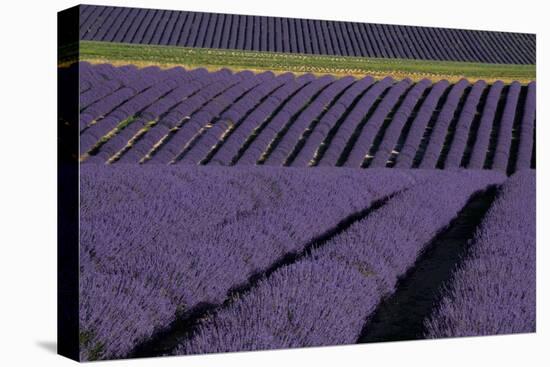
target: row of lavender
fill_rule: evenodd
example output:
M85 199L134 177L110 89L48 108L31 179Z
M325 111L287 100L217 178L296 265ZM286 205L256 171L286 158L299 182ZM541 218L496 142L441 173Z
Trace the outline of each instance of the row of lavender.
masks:
M162 70L156 67L140 69L133 66L115 67L107 64L95 65L80 62L80 153L82 162L106 163L254 165L289 166L297 167L320 166L421 168L457 168L496 169L510 173L519 169L534 168L534 147L536 103L536 81L525 87L516 82L506 85L500 81L491 84L481 81L471 84L464 80L452 84L444 80L433 83L427 80L414 83L407 79L397 81L388 77L376 82L372 77L360 79L323 76L263 73L255 74L249 71L234 73L225 69L213 73L202 69L187 70L180 68Z
M536 331L536 175L534 170L526 170L514 174L503 186L499 196L490 209L475 237L473 247L462 265L455 273L435 313L426 323L426 336L432 338L504 334L513 333L527 333Z
M509 64L535 64L535 34L528 34L465 30L346 22L268 17L132 8L80 5L80 39L86 40L208 48L231 49L329 55L462 61Z

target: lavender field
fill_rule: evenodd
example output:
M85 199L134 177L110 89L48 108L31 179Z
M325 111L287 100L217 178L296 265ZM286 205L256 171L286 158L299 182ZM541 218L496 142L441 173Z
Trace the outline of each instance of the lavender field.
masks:
M60 84L78 74L78 121L72 121L68 109L60 108L60 121L78 136L78 150L71 153L79 168L79 255L78 303L79 359L84 361L261 350L454 337L536 332L536 115L535 34L493 32L83 5L75 9L83 55L59 61Z
M426 79L416 83L407 80L382 79L304 75L242 72L234 73L227 69L211 73L201 69L186 70L182 68L161 69L157 67L137 68L133 66L114 67L108 64L93 65L83 62L78 65L80 72L80 154L81 162L116 164L127 163L193 165L258 165L304 167L319 166L341 166L353 168L385 167L437 169L493 169L508 173L535 167L534 153L536 82L525 85L515 82L510 84L460 81L453 84L444 80L433 83Z
M533 34L481 31L427 27L364 23L227 14L101 6L83 5L79 7L80 19L79 25L80 39L107 42L243 50L289 53L412 59L465 61L504 64L534 64L536 57L536 40Z
M90 164L81 167L81 268L80 291L81 359L88 360L154 355L207 353L357 343L369 330L369 321L384 299L400 292L399 284L428 249L437 246L477 195L488 205L487 214L476 230L460 233L460 244L469 248L467 257L448 259L434 257L428 261L459 265L449 284L450 293L437 291L429 297L436 305L425 317L425 334L416 338L525 332L534 332L534 205L534 170L520 171L509 178L496 170L442 170L318 168L308 169L265 167L203 167L124 164L110 166Z
M81 244L80 313L81 360L271 349L470 335L488 335L535 331L534 235L534 190L535 83L439 82L345 77L222 71L198 69L77 64L80 75ZM407 278L417 288L409 302L412 315L399 327L390 300L406 298ZM437 250L451 243L455 250L440 255ZM418 266L435 269L415 276Z

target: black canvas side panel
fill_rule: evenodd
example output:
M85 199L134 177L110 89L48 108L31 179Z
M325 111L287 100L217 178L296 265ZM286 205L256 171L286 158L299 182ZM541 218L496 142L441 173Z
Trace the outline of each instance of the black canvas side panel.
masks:
M79 361L79 319L78 315L79 305L79 231L78 227L79 209L78 123L79 117L79 82L78 63L74 62L71 66L58 67L58 207L58 316L57 332L58 354ZM58 13L58 59L62 60L68 47L78 50L79 8L74 7Z

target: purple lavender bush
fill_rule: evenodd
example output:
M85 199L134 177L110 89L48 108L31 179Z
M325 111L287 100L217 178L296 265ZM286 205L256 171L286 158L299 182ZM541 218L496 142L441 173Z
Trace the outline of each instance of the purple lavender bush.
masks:
M411 127L397 158L395 167L400 168L411 168L413 164L413 160L416 154L418 148L422 140L423 135L432 115L444 93L449 87L449 82L445 80L442 80L434 84L419 110L414 119L411 123Z
M435 338L535 332L536 326L536 191L536 176L534 170L523 170L516 173L504 183L475 236L469 253L462 264L455 272L452 280L443 292L444 296L435 312L425 324L427 338Z
M330 132L334 129L338 127L337 123L342 119L353 103L356 99L361 97L375 81L372 77L366 77L359 80L345 90L341 97L336 101L335 105L326 112L319 121L314 130L308 138L294 160L292 161L291 166L296 167L303 167L309 165L312 160L315 159L323 142L327 139Z
M408 93L396 112L391 122L384 133L382 141L381 141L375 156L371 164L371 167L385 167L391 154L398 142L398 140L407 121L410 117L415 107L419 102L423 93L431 85L431 81L427 79L423 79L414 85Z
M448 154L444 163L444 169L455 169L460 167L467 143L472 124L476 114L477 108L484 90L487 86L486 81L479 80L473 84L460 114Z
M524 169L532 168L532 159L534 140L534 131L536 115L536 81L529 83L524 109L524 112L521 120L520 137L517 160L515 169L519 170Z
M305 74L288 82L262 101L256 109L246 116L242 122L235 127L235 131L228 137L226 142L222 145L213 156L209 163L228 166L232 164L239 153L249 140L251 140L262 127L274 116L275 112L279 106L289 99L296 93L314 80L313 74Z
M386 117L394 107L400 98L407 90L411 86L411 81L408 79L404 79L392 86L385 97L380 103L357 138L357 141L350 152L344 164L347 167L360 167L368 154L370 149L377 134L381 129Z
M265 165L283 165L302 136L303 132L307 130L311 123L320 117L322 112L327 109L329 105L337 95L343 92L356 82L353 77L345 77L336 81L322 91L316 99L309 104L304 109L292 124L279 143L264 162Z
M490 88L483 110L482 115L477 132L475 141L469 161L467 164L467 168L474 169L481 169L484 165L489 147L491 131L502 91L504 87L504 83L500 81L496 81Z
M281 131L287 130L292 119L298 116L303 107L311 101L325 89L335 82L333 77L326 75L316 79L300 90L284 103L278 114L271 119L268 124L257 136L238 159L236 165L246 165L255 164L259 161L265 158L265 152L269 151L281 133Z
M373 107L377 99L393 84L394 80L390 77L386 77L369 88L367 92L361 97L357 103L349 112L345 119L339 127L323 156L319 161L318 166L335 166L343 153L350 139L367 114Z

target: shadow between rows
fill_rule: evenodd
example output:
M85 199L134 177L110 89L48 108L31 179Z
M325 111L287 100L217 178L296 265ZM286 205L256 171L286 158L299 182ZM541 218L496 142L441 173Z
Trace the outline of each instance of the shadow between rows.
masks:
M437 306L441 298L443 289L449 284L456 268L461 265L471 246L471 240L497 195L497 186L492 186L486 190L474 194L457 216L448 226L432 239L410 270L399 279L395 292L387 298L381 301L374 312L367 321L358 340L358 343L416 340L425 338L424 322L430 316Z
M137 345L134 349L128 356L128 358L137 358L167 355L179 344L184 340L190 337L202 319L215 312L230 305L236 298L252 289L263 279L267 278L278 269L296 262L303 258L314 249L321 247L332 238L343 232L356 222L363 219L382 206L395 195L403 191L398 191L374 202L368 207L345 218L334 227L308 242L300 252L290 253L278 260L267 269L250 277L248 282L244 285L232 288L229 292L224 303L218 304L204 303L181 315L167 328L157 333L149 340Z

